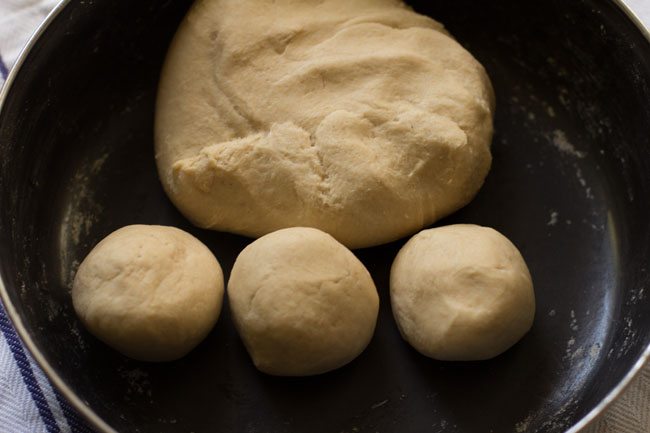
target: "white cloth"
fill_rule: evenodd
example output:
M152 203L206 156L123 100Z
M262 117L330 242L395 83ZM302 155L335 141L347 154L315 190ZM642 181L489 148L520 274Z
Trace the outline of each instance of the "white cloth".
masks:
M4 309L0 303L0 431L10 433L93 433L80 417L53 387L25 349L7 317Z
M0 430L15 433L56 433L61 432L86 433L91 431L55 390L21 344L6 316L4 309L0 307ZM0 0L0 86L4 81L7 70L13 65L25 42L44 18L56 4L57 0ZM584 433L650 433L650 365L636 381L597 423ZM628 0L628 3L641 19L650 25L650 0Z
M56 0L0 0L0 54L4 61L5 66L12 65L19 54L28 37L33 33L44 18L53 8L59 2Z
M650 26L650 0L625 0L625 2L632 10L646 25Z
M648 365L642 373L626 391L598 421L595 425L587 429L584 433L650 433L650 365Z

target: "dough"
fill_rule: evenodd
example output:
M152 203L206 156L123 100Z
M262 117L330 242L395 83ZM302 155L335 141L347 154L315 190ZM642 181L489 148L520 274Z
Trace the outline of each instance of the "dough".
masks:
M373 335L378 314L379 298L371 276L359 260L347 249L328 234L312 228L290 228L271 233L252 243L237 257L227 288L233 320L254 363L260 371L277 376L302 376L319 374L341 367L356 358L367 346Z
M72 289L72 298L75 311L88 330L105 343L129 357L144 361L170 361L182 357L203 340L213 327L220 314L224 289L223 275L219 264L208 248L189 234L173 227L134 225L122 228L109 235L94 248L81 264L76 274Z
M505 237L493 229L472 225L454 225L422 231L411 239L402 249L395 260L391 271L390 288L393 313L403 338L422 354L438 360L455 361L483 360L497 356L515 344L531 327L534 319L535 303L532 280L528 268L517 248Z
M158 97L155 130L156 154L159 175L166 192L181 212L197 226L257 237L284 227L307 226L324 230L350 248L378 245L409 235L467 204L479 190L489 169L494 99L490 82L482 66L446 32L440 23L418 14L397 0L198 0L182 24L172 44L162 74Z

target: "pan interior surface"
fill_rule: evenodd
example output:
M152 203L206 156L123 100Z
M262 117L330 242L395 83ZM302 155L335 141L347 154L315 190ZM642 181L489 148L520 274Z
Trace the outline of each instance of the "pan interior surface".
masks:
M612 1L588 0L411 2L414 8L445 23L450 32L483 63L493 81L497 96L493 169L477 198L467 207L438 224L473 223L497 228L518 246L529 264L537 294L537 316L532 330L518 345L496 359L479 363L442 363L421 356L401 340L389 308L388 279L391 262L404 241L355 252L371 272L380 293L381 309L376 335L366 351L348 366L326 375L301 379L272 378L256 372L233 328L227 303L215 329L203 344L182 360L165 364L144 364L126 359L93 338L81 327L72 310L69 290L75 269L92 247L111 231L128 224L161 224L182 227L206 243L221 262L226 278L238 253L252 240L194 228L170 205L157 179L153 153L153 118L158 75L169 43L190 1L87 2L71 1L52 22L26 58L0 113L0 269L7 297L33 343L79 405L85 404L117 431L271 432L563 432L584 417L624 378L650 343L650 207L647 202L650 192L650 43Z

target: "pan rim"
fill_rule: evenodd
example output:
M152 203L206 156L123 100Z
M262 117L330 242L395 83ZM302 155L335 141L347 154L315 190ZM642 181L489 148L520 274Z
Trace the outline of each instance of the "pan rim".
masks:
M623 378L592 410L565 433L579 433L596 422L621 396L631 385L647 364L650 365L650 345L648 345L634 365ZM609 0L625 13L628 18L637 28L642 34L650 45L650 27L644 23L636 12L634 12L624 0Z
M103 433L118 433L77 396L45 358L34 342L10 299L4 280L4 275L0 274L0 298L7 314L20 338L32 357L45 374L52 384L74 408L95 429ZM565 433L578 433L598 420L632 383L646 365L650 363L650 345L648 345L634 365L619 382L592 410ZM39 42L41 37L63 10L70 4L72 0L60 0L59 2L30 37L9 73L0 91L0 114L3 111L7 97L24 63L34 47ZM609 0L622 11L642 34L650 45L650 29L628 5L624 0Z
M52 384L73 407L95 430L104 433L118 433L77 396L75 392L70 388L47 360L36 345L22 321L9 297L5 284L4 275L0 272L0 297L6 312L22 342L30 353L32 357ZM60 0L59 2L30 37L27 43L21 51L5 82L0 90L0 113L2 113L10 90L28 56L41 37L71 0Z

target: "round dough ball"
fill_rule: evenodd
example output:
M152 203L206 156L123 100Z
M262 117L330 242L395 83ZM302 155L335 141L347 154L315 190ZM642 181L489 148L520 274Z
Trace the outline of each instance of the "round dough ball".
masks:
M171 361L182 357L202 341L214 326L220 314L224 289L223 275L219 263L206 246L189 234L173 227L134 225L118 229L101 241L82 262L76 274L72 289L72 298L75 311L88 330L105 343L129 357L144 361Z
M159 175L167 194L183 214L200 227L257 237L282 228L300 226L320 228L350 248L375 246L407 236L466 205L480 189L491 165L490 145L493 131L494 95L485 69L435 21L394 0L197 0L181 26L168 53L159 88L155 129L156 156Z
M328 234L312 228L289 228L264 236L251 244L237 257L227 288L233 319L241 337L256 367L267 374L282 376L303 376L324 373L349 363L363 351L373 336L378 314L379 298L371 276L361 262L346 248Z
M532 280L525 261L515 246L505 237L493 229L472 225L454 225L422 231L411 239L399 252L391 269L390 288L393 313L403 338L422 354L435 359L449 361L485 360L497 356L512 346L528 332L532 325L535 312L535 301Z

